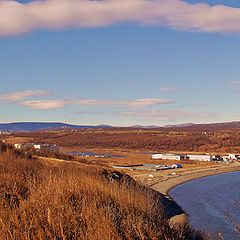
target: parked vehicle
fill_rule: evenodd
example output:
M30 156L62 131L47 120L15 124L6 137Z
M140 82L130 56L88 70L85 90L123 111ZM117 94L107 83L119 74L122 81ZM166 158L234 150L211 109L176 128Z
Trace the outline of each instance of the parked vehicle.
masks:
M183 166L180 164L173 164L171 167L174 169L178 168L182 168Z

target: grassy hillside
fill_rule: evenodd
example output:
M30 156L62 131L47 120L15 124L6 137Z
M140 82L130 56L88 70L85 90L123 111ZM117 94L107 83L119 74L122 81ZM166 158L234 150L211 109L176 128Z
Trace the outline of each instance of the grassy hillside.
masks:
M221 130L201 131L197 130L191 131L180 129L173 130L169 129L162 130L136 129L105 129L85 130L68 129L64 130L54 131L51 132L47 131L27 133L18 133L8 137L9 139L14 137L23 138L29 138L37 142L45 142L59 145L65 147L70 147L72 146L82 148L111 148L154 151L185 151L208 152L225 152L238 153L240 150L240 129L228 130Z
M87 239L91 240L106 239L167 239L171 240L192 239L204 239L199 235L186 226L178 229L171 229L165 216L161 195L153 191L139 185L126 175L116 172L112 172L106 169L75 164L70 162L60 163L46 164L23 153L17 151L4 145L0 157L0 239L67 239L71 240L76 239Z

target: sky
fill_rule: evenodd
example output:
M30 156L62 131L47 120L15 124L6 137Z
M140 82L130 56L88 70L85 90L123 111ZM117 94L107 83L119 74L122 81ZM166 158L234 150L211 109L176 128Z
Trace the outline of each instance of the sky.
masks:
M0 0L0 107L1 111L0 122L33 121L62 122L89 125L108 124L116 126L143 125L159 125L187 123L203 123L233 121L240 120L239 104L240 92L240 1L207 0L203 1L195 0L184 1L180 0L63 0L26 1Z

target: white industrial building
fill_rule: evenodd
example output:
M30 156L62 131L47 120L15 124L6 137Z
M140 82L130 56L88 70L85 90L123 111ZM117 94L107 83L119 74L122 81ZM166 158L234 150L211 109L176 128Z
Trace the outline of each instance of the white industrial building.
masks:
M178 161L182 159L183 157L182 155L172 154L153 154L152 157L152 159L156 159L169 160L178 160Z
M205 154L201 155L202 154L189 154L185 157L188 157L186 158L190 160L203 161L210 161L212 160L212 156L207 154L203 155Z
M160 153L158 154L154 154L152 155L152 159L159 160L173 160L178 161L183 160L202 161L222 161L226 162L240 160L240 155L232 154L231 154L224 156L219 155L201 154L166 154Z

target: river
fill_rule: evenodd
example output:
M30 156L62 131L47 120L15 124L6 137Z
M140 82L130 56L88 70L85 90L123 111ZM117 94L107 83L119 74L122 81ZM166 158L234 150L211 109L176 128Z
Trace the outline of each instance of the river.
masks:
M240 233L238 236L228 217L226 216L230 209L232 209L232 214L240 224L240 209L237 211L234 207L235 201L240 201L240 172L234 172L232 173L228 173L205 177L185 183L176 187L170 191L170 195L183 209L183 210L189 214L189 219L191 226L197 229L206 231L215 232L221 231L224 235L224 239L228 240L232 240L240 239Z

